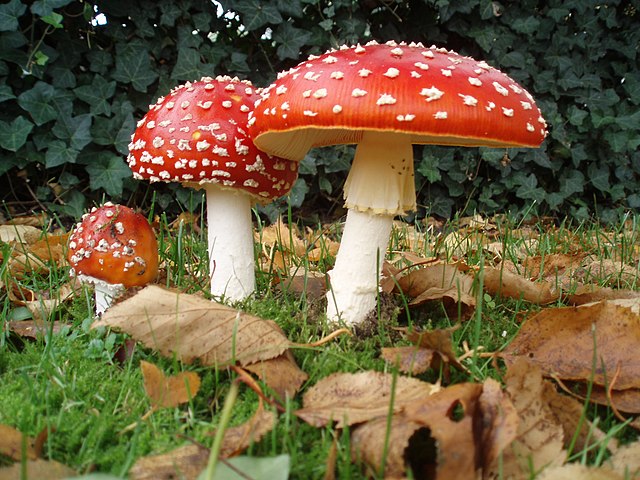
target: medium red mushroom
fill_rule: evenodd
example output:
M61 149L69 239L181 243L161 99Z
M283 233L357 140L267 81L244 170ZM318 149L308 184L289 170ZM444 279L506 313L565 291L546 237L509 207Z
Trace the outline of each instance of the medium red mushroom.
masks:
M297 178L298 163L265 154L256 148L246 130L248 115L259 97L250 82L228 77L206 78L176 87L166 96L159 99L139 123L130 143L128 161L135 178L158 182L176 182L206 190L209 260L212 296L236 301L248 297L255 289L255 267L251 208L254 203L267 203L287 193Z
M296 161L301 160L310 148L338 144L358 144L344 191L345 206L349 209L340 248L330 277L331 289L328 295L327 316L332 320L342 319L347 323L359 323L374 308L381 265L386 251L393 218L415 208L415 193L412 144L505 147L537 147L546 136L546 125L531 95L508 76L487 64L444 49L414 44L395 43L379 44L373 42L363 46L343 47L309 59L290 70L280 74L275 82L263 91L249 122L251 133L257 146L266 152Z
M77 276L80 281L95 284L96 313L101 314L109 307L113 299L125 289L135 286L142 286L154 280L158 272L158 244L153 230L144 216L125 206L108 203L98 208L94 208L88 213L84 215L81 222L77 224L69 239L67 258L71 266L70 275Z

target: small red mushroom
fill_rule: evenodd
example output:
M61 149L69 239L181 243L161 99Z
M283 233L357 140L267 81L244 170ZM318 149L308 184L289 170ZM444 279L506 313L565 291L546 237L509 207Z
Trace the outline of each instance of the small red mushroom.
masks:
M380 44L372 42L363 46L342 47L314 57L279 75L277 80L263 91L249 121L249 128L257 147L267 152L292 160L301 160L310 148L338 144L357 144L356 154L345 186L345 206L349 209L341 244L334 268L330 273L331 290L328 294L327 316L332 320L341 319L348 323L360 323L374 307L382 259L386 251L393 217L416 208L412 144L505 147L537 147L546 136L546 124L531 95L511 78L487 64L442 48L391 42Z
M251 217L252 203L267 203L287 193L297 178L298 170L297 162L270 156L258 150L246 130L248 115L259 97L250 82L228 77L206 78L176 87L166 96L159 99L139 123L130 143L128 161L135 178L158 182L177 182L206 191L209 258L212 296L241 301L255 290L253 231Z
M67 258L71 266L70 275L78 277L81 281L95 284L96 313L100 314L109 307L113 299L125 289L135 286L142 286L154 280L158 272L158 247L155 235L146 218L128 207L111 203L106 203L98 208L94 208L88 213L84 215L81 222L77 224L69 239Z

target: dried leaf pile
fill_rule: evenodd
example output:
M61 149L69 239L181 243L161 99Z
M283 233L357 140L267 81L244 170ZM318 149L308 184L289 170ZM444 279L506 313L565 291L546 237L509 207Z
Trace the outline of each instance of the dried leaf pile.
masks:
M296 418L320 430L349 430L351 457L369 476L381 478L467 479L582 478L625 479L640 478L640 441L621 446L584 415L589 402L608 407L622 421L640 430L640 331L640 295L637 291L639 251L636 239L624 240L598 230L594 244L607 245L605 258L569 237L542 256L539 231L525 227L506 231L478 216L462 220L455 231L447 233L435 222L423 231L404 225L398 226L380 288L418 318L420 310L436 305L454 326L434 329L414 324L394 330L404 340L379 349L385 371L337 372L312 380L295 403L309 376L296 363L292 342L276 323L180 290L153 285L129 293L92 324L126 334L130 340L177 363L182 370L169 375L158 365L140 360L142 383L150 408L137 422L122 429L130 432L161 409L186 409L198 395L208 395L195 368L225 370L258 395L251 418L222 432L221 458L238 456L272 432L291 404ZM64 302L72 301L80 290L68 281L49 291L31 290L20 281L27 276L65 267L66 234L42 235L42 229L23 225L1 225L5 270L0 286L14 306L27 308L33 320L6 322L6 330L25 339L59 333L61 324L51 321L52 313ZM320 302L326 292L325 275L338 246L333 228L303 231L279 221L258 233L260 270L268 275L273 289ZM19 478L22 460L35 479L43 468L55 479L75 475L69 468L45 458L43 446L56 431L45 431L36 438L27 438L13 426L0 425L0 454L16 463L0 470L0 478ZM524 302L518 331L496 352L485 352L457 344L470 319L492 329L480 306L486 301ZM209 462L210 448L195 442L182 442L180 448L139 458L128 472L131 479L197 478ZM496 363L495 378L476 379L469 360L481 356ZM602 464L590 468L572 461L574 453L604 451ZM325 467L327 479L336 474L335 458L330 454Z

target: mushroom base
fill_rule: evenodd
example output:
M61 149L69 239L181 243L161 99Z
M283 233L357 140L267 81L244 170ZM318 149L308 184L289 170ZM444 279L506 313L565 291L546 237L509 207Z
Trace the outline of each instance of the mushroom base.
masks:
M402 133L388 132L366 131L358 145L350 171L344 187L345 206L350 209L384 215L402 215L411 210L415 210L416 202L414 178L413 150L410 136Z
M209 273L211 280L211 293L213 297L223 297L228 300L237 301L245 299L255 291L255 285L253 229L251 214L251 200L248 195L218 188L214 185L206 185L208 246L209 252Z
M337 322L341 321L349 325L361 323L371 311L375 308L380 275L389 240L393 219L393 215L372 215L349 209L339 250L334 267L329 273L331 287L327 295L327 317L330 322Z
M112 284L100 279L86 275L78 275L78 280L83 283L90 283L94 285L94 291L95 311L96 315L100 315L106 311L110 307L114 300L124 292L125 288L123 284Z

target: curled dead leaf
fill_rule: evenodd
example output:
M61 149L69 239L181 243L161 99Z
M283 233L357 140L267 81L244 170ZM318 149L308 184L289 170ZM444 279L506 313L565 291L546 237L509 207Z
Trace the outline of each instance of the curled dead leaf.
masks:
M129 471L129 478L132 480L172 480L177 479L196 480L201 472L206 468L209 456L209 449L198 445L186 445L170 451L166 453L153 455L139 458L134 464Z
M196 373L191 371L181 372L176 375L167 377L156 365L143 360L140 363L144 381L144 388L154 408L171 408L190 401L198 392L200 385L200 378Z
M289 346L289 342L279 327L272 321L262 319L195 295L176 292L151 284L134 295L111 307L92 327L107 326L127 333L138 341L168 357L176 355L179 360L189 363L197 359L203 364L219 367L236 363L244 366L262 360L276 357L284 353Z
M439 386L435 385L413 378L401 376L397 376L395 382L392 374L370 371L355 373L336 373L322 379L307 391L303 398L303 407L294 413L312 426L323 426L335 421L338 428L363 422L378 417L387 415L390 409L391 389L395 386L395 401L393 407L394 412L400 411L408 404L415 400L422 399L431 395L439 390Z

